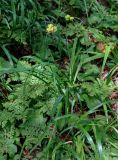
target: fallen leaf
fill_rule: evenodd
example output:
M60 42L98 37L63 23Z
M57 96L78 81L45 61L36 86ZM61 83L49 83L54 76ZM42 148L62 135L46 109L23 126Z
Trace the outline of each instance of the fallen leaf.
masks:
M98 50L99 51L103 53L105 53L106 45L106 44L102 42L98 42L96 46L96 47Z
M89 40L92 42L97 43L97 39L90 34L89 36Z
M113 91L110 98L111 99L113 100L118 99L118 89L117 91ZM114 102L116 103L112 103L112 106L113 112L114 110L117 115L118 113L118 102ZM117 118L118 120L118 115Z
M101 79L104 80L107 78L109 72L110 71L106 70L102 73Z

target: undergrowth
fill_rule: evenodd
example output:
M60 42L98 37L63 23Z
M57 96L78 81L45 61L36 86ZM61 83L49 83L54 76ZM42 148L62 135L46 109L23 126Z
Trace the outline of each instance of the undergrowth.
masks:
M1 0L0 3L0 57L0 160L109 160L118 160L118 101L118 62L118 4L117 0L68 0L43 0L45 1L37 0Z

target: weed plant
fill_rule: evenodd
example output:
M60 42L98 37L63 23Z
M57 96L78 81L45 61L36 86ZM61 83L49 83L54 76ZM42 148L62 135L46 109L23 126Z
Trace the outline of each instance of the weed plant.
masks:
M118 81L118 9L118 0L51 0L26 0L1 0L0 3L0 89L0 160L118 160Z

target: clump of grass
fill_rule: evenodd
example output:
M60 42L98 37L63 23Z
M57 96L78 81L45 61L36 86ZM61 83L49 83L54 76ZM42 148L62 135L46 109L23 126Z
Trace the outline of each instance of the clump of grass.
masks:
M85 0L75 1L69 1L65 0L61 1L36 1L29 0L25 1L21 0L19 1L9 0L7 1L1 0L0 5L0 18L1 24L0 29L2 32L0 36L0 49L1 53L0 62L0 115L0 160L12 159L17 160L25 159L50 160L58 160L62 159L75 160L98 160L117 159L118 142L117 107L117 61L118 57L117 53L118 49L117 32L118 15L117 10L117 1L105 3L94 1Z

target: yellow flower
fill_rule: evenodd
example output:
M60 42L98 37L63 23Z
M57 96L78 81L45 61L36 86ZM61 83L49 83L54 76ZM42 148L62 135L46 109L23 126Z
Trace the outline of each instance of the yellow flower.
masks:
M46 31L49 33L52 33L57 31L57 27L52 24L48 24Z
M65 18L66 21L73 21L74 19L75 18L69 15L66 15Z
M66 15L65 17L66 21L69 21L70 19L70 15Z
M70 21L73 21L74 19L74 17L70 17Z

